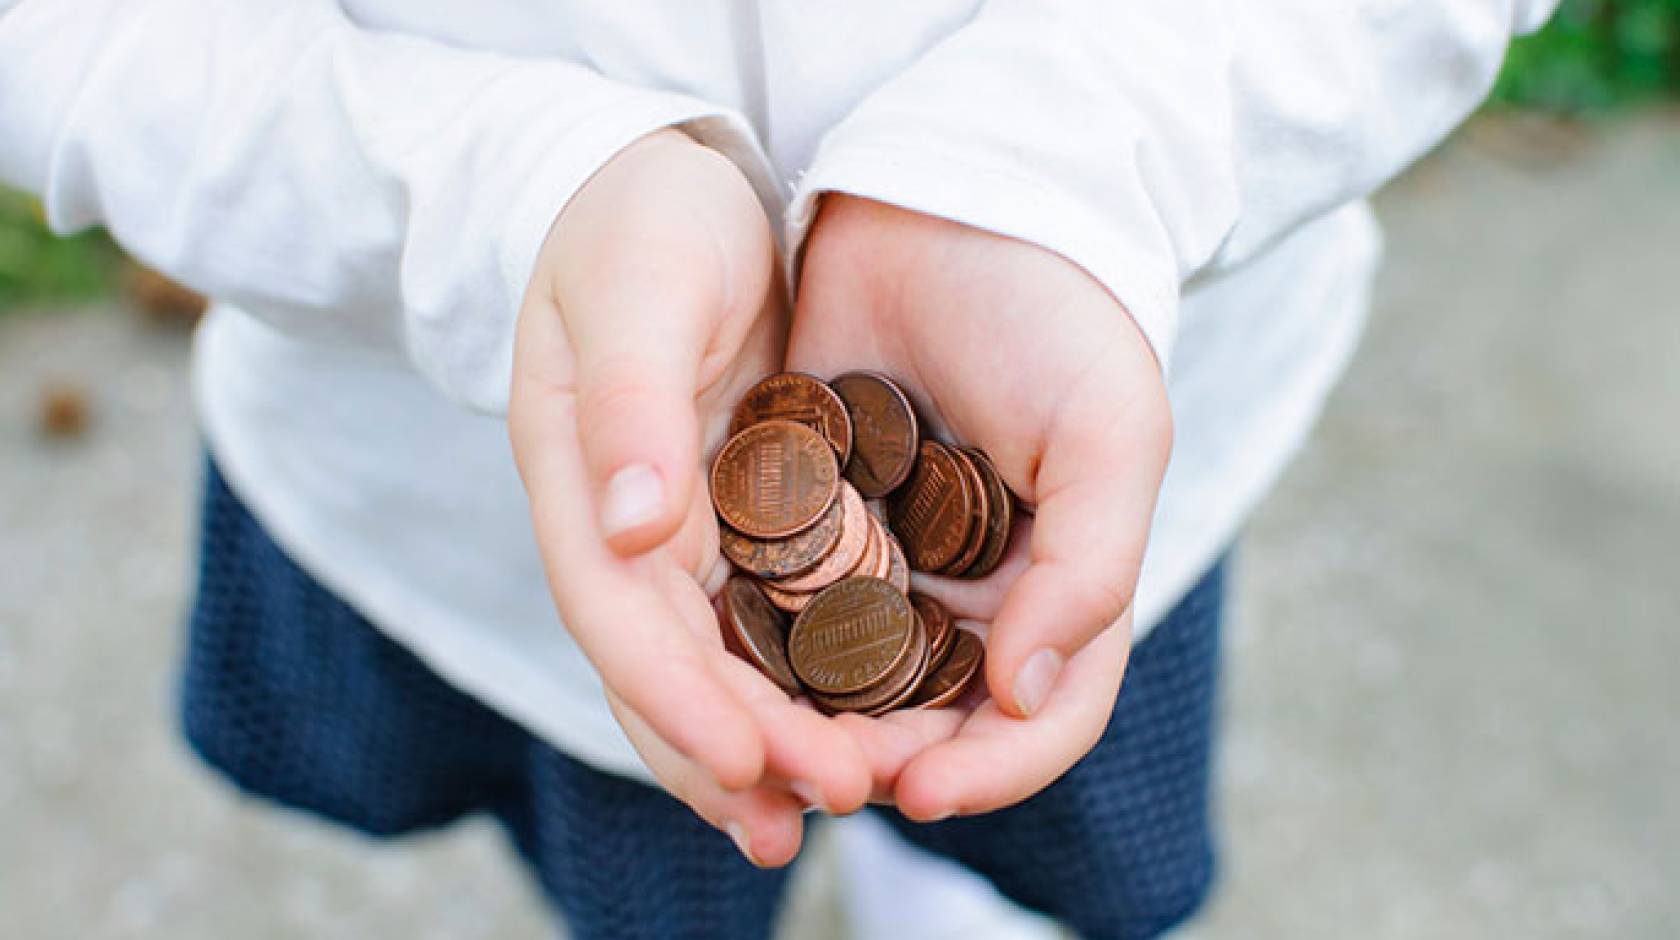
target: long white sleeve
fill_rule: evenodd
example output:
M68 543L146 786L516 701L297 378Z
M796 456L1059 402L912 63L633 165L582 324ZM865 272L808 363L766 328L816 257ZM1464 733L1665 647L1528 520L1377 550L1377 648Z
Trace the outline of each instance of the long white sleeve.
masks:
M452 398L488 412L505 409L513 320L537 251L555 215L588 177L623 146L655 128L687 122L744 123L715 106L673 93L620 84L577 64L462 49L421 38L360 28L331 0L0 0L0 179L41 195L51 224L61 231L104 222L122 245L163 271L295 334L395 346Z
M1556 3L1549 0L987 0L969 22L874 92L827 136L792 202L788 243L800 244L822 191L844 191L964 222L1048 247L1082 266L1124 302L1166 364L1170 359L1180 287L1197 273L1238 265L1305 222L1369 193L1443 138L1486 96L1513 33L1538 27Z

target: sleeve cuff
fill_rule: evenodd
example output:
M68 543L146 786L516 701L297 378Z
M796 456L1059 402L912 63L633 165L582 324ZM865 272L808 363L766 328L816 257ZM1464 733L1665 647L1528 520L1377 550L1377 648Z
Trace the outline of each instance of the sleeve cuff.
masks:
M487 333L475 342L458 334L444 338L448 347L435 353L444 374L437 376L454 396L473 409L497 415L506 413L510 391L515 323L539 253L555 220L572 198L598 170L631 143L662 128L677 127L737 160L763 197L770 183L746 119L712 104L680 95L637 91L603 104L576 126L565 147L551 148L552 157L539 161L520 190L520 196L502 227L497 251L502 290L501 315L481 322ZM484 352L478 356L466 352L475 347ZM457 371L450 362L469 367Z
M796 283L802 247L816 216L820 195L831 191L872 199L1038 245L1078 265L1116 297L1143 332L1164 372L1170 363L1177 322L1178 282L1176 272L1155 253L1133 242L1069 194L1030 175L981 164L933 146L905 143L905 135L894 133L847 134L844 125L822 147L812 169L798 183L785 219L789 283Z

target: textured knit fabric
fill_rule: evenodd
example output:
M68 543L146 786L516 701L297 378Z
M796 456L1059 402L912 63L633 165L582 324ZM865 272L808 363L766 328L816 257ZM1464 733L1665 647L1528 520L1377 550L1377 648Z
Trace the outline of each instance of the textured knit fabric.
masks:
M991 814L920 826L889 810L888 818L909 841L975 869L1015 902L1061 919L1087 938L1151 938L1192 915L1207 894L1214 876L1214 847L1209 819L1211 750L1224 585L1223 561L1201 580L1151 635L1134 649L1113 716L1098 745L1056 783L1025 803Z
M661 790L588 768L449 685L308 576L270 540L211 464L208 470L202 520L200 576L182 688L185 735L201 756L247 792L316 813L370 835L391 836L431 828L482 810L499 818L576 938L749 938L767 935L786 872L762 872L743 859L730 841Z
M574 937L751 938L769 934L787 871L758 871L727 840L658 788L596 770L565 755L451 686L311 578L275 545L210 465L203 508L200 580L183 683L184 731L203 758L248 792L315 813L374 836L390 836L434 827L482 810L499 818ZM1149 938L1189 915L1208 891L1213 868L1208 816L1208 771L1224 571L1216 566L1149 638L1137 647L1111 724L1097 748L1060 781L1019 807L923 827L888 814L909 840L979 870L1016 902L1054 915L1088 937Z

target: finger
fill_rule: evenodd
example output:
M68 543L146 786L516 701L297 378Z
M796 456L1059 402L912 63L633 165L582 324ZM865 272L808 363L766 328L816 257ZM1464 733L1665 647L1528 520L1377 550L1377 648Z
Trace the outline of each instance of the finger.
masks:
M868 799L873 803L891 803L899 775L912 760L934 745L950 739L962 725L967 714L955 708L921 711L896 712L876 718L850 713L836 715L831 721L849 734L866 761L871 783Z
M1017 719L1004 714L993 700L980 705L951 740L935 744L910 761L898 777L894 798L903 814L920 822L987 812L1019 803L1052 783L1094 746L1108 724L1130 646L1130 619L1101 634L1069 661L1060 682L1031 719Z
M645 258L604 263L570 286L561 308L574 357L579 440L595 500L601 533L621 555L643 552L665 541L676 531L693 492L699 464L699 429L694 398L700 358L708 341L709 327L721 317L715 287L696 287L697 271L686 269L680 255L675 258Z
M718 671L747 705L764 737L766 756L766 775L782 780L805 804L839 816L858 810L870 795L871 779L868 766L856 741L842 728L810 707L790 699L748 664L724 652L725 666Z
M683 591L693 592L702 606L707 602L692 577L649 577L648 567L675 564L661 555L624 560L604 545L591 506L588 483L576 445L577 429L570 396L562 388L531 377L550 374L541 357L562 357L564 348L548 320L533 325L523 316L508 423L518 467L530 498L535 532L558 609L568 628L609 689L622 696L673 747L701 765L728 789L740 789L757 782L763 771L764 744L748 710L722 685L707 663L706 648L685 620Z
M779 780L809 806L839 815L859 809L869 794L870 778L862 756L851 738L802 700L793 700L755 668L726 649L721 640L716 603L705 603L698 591L680 593L678 606L693 631L707 641L708 654L714 661L713 672L749 711L763 736L765 755L764 779Z
M726 157L677 133L656 133L638 142L601 170L568 206L554 230L550 277L542 278L560 311L573 354L582 446L602 533L620 554L637 554L665 541L678 527L698 470L699 432L694 396L711 381L704 368L730 363L770 292L774 247L767 221L747 181Z
M670 747L633 708L611 692L607 693L612 710L640 756L662 786L711 825L730 836L745 857L759 867L779 867L789 863L797 854L803 838L802 804L786 791L763 785L740 791L725 790L700 767Z
M1117 406L1104 388L1113 369L1096 369L1059 408L1032 484L1036 507L1029 547L1029 566L1010 587L993 621L987 660L987 683L1002 711L1017 718L1031 715L1042 705L1067 661L1129 608L1142 562L1155 501L1170 448L1170 420L1163 392L1155 385L1141 399ZM1120 369L1155 368L1151 361L1117 364Z

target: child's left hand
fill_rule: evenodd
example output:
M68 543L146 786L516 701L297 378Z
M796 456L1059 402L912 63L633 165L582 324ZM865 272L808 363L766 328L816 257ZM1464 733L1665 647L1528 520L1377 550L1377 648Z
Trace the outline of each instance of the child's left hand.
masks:
M1171 421L1160 369L1140 330L1113 296L1073 263L1037 246L853 196L826 195L804 257L788 367L825 377L858 368L882 370L919 397L926 419L989 453L1009 486L1035 513L1023 521L1004 566L984 581L970 583L918 576L920 587L941 597L961 617L988 624L986 680L992 697L975 711L899 712L877 720L848 714L835 719L857 735L874 773L877 799L890 797L914 820L984 812L1017 803L1048 785L1095 745L1112 710L1131 643L1131 601L1171 440Z

